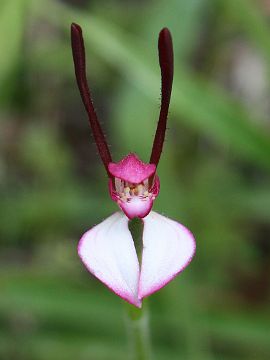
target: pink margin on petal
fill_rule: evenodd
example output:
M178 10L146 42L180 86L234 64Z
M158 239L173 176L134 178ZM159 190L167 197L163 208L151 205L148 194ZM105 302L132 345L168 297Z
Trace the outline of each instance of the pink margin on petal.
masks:
M141 299L138 298L138 302L134 302L134 299L127 296L123 293L120 291L116 291L114 290L107 284L102 280L95 276L95 275L88 267L83 260L82 256L80 254L80 249L85 238L87 234L95 228L95 226L93 226L93 227L84 233L79 241L77 248L78 254L83 264L87 269L90 274L96 278L96 279L102 283L112 292L121 298L125 301L139 308L143 307L142 306L142 302Z
M144 298L149 296L156 292L165 286L170 282L178 275L189 265L196 253L196 241L194 236L190 230L183 225L174 220L173 220L176 224L176 225L181 227L184 231L188 233L190 237L193 242L193 252L192 254L185 264L181 267L179 271L174 274L165 281L160 284L155 286L148 292L142 297L141 295L140 297L140 277L139 279L138 298L141 300L145 299ZM142 265L141 267L140 274L142 273ZM144 222L144 219L141 220Z

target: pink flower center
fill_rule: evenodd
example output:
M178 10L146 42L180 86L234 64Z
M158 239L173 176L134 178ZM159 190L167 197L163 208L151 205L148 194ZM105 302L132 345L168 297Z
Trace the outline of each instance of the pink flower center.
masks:
M138 184L131 183L120 179L119 178L115 178L115 188L118 195L121 200L122 201L126 202L130 202L134 197L139 197L137 198L144 200L142 199L152 198L154 201L154 195L150 192L149 191L149 183L148 179L147 179L142 182Z
M130 153L117 163L110 162L108 166L109 173L114 177L121 179L132 184L138 184L143 183L144 180L149 178L154 175L157 167L153 164L143 163L145 162L141 161L137 155L133 153Z
M119 206L130 220L135 217L144 218L151 210L155 199L159 192L159 178L155 175L156 165L144 163L134 154L130 154L117 163L109 163L109 170L111 177L109 182L110 194L112 198Z

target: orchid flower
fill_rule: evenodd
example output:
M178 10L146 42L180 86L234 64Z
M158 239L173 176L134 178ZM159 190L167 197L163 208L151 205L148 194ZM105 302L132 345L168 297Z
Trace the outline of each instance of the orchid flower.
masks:
M112 200L116 202L122 211L115 213L85 233L79 241L78 252L83 263L89 271L115 293L123 299L137 307L141 307L143 299L166 285L189 264L195 252L195 239L189 230L181 224L151 210L155 199L159 195L160 183L156 172L163 146L172 87L173 77L173 50L171 34L167 28L162 29L159 35L158 47L161 72L161 105L159 118L149 163L143 163L135 153L129 154L117 163L113 162L105 137L103 133L94 108L86 76L85 53L82 31L79 25L72 23L71 28L71 40L76 79L83 102L88 115L94 138L102 161L106 169L109 181L109 192ZM128 223L132 218L140 218L143 223L143 233L142 237L143 247L140 262L138 257Z

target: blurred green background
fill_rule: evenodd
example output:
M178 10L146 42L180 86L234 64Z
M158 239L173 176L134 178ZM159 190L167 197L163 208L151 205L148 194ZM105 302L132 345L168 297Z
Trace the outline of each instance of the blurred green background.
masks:
M96 150L75 81L69 40L70 22L77 22L83 27L87 51L88 73L96 108L110 144L114 160L118 161L130 151L135 151L144 161L148 161L159 111L160 78L157 54L157 36L161 27L168 26L173 34L175 53L175 78L166 144L158 171L161 181L161 192L155 204L155 210L176 219L191 228L197 239L197 254L190 266L174 281L158 293L150 297L152 341L155 359L216 360L265 360L270 358L270 309L269 304L270 234L270 122L269 92L270 88L270 0L264 0L98 0L42 0L1 0L0 7L0 315L0 360L84 360L127 359L127 350L122 301L86 272L77 255L77 242L83 232L115 211L116 207L108 195L106 175Z

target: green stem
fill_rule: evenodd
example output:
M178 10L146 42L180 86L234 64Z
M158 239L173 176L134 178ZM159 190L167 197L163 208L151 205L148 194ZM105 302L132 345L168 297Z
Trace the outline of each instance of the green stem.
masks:
M141 308L136 308L136 307L126 303L125 306L126 314L125 318L130 350L129 354L131 360L148 360L151 358L150 353L150 340L149 321L149 317L147 300L144 300L143 307ZM141 219L136 218L129 221L129 229L132 235L138 258L140 265L141 263L143 245L142 242L143 224Z
M144 304L143 308L139 309L129 304L125 304L125 308L126 312L125 315L126 325L128 337L130 352L130 359L135 360L148 360L151 358L150 353L150 343L149 320L147 304Z

